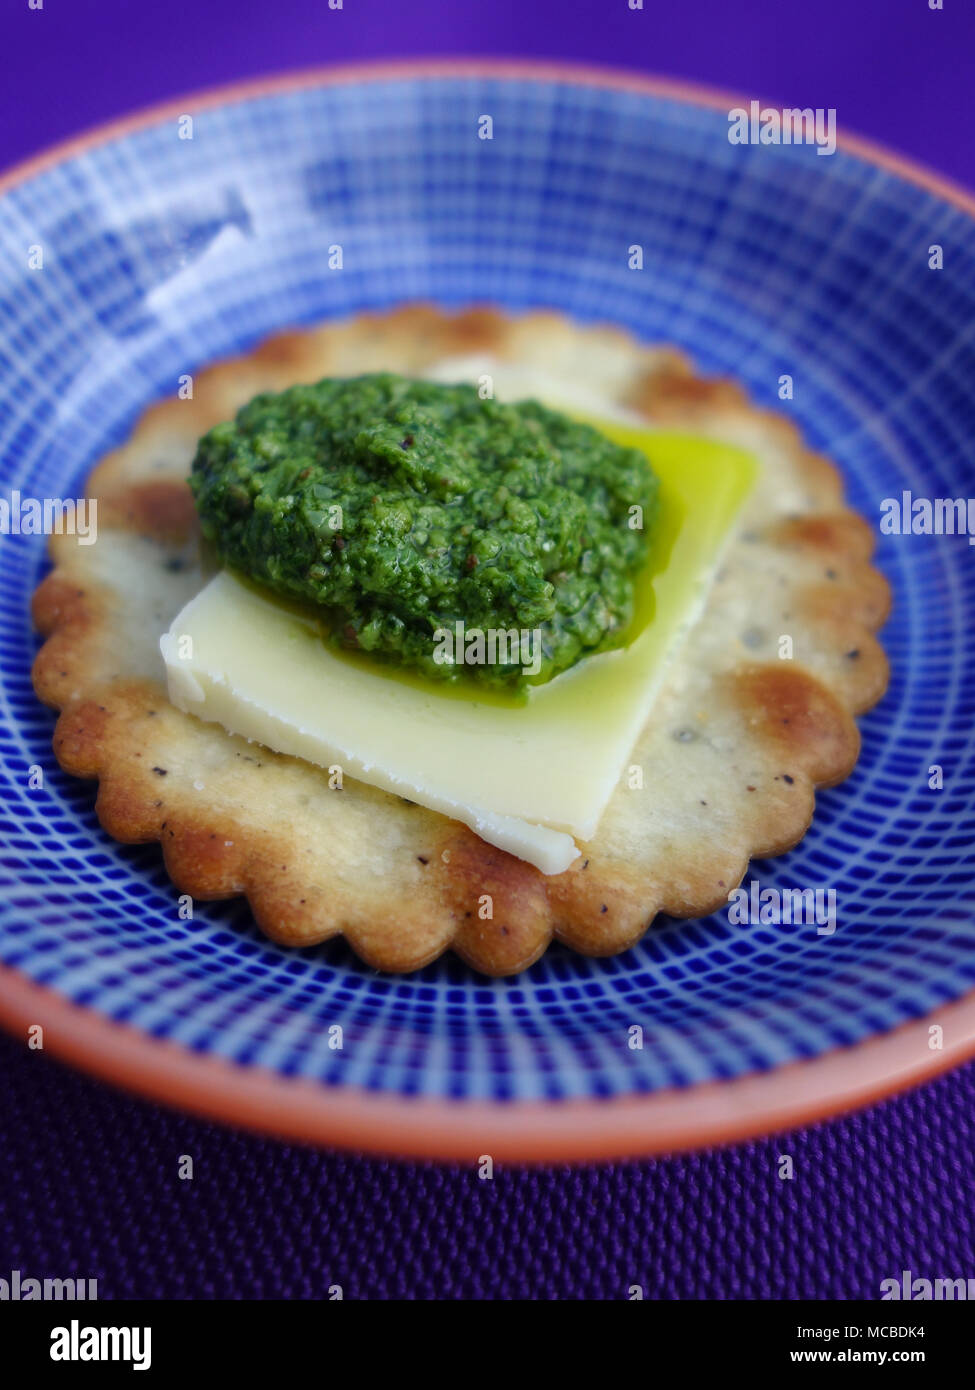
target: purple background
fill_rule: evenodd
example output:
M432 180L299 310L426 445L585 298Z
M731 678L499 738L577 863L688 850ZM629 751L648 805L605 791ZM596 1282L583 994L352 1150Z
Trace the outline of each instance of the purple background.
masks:
M325 0L44 0L44 11L29 11L28 0L0 0L0 167L57 140L156 101L229 80L327 63L414 56L473 54L562 59L627 67L705 83L781 105L835 107L840 128L867 135L975 187L975 143L970 132L975 74L975 7L970 0L944 0L945 11L930 12L927 0L819 0L806 4L776 0L645 0L642 13L628 10L627 0L346 0L342 11L330 11Z
M774 1140L673 1160L599 1168L524 1170L501 1167L493 1183L479 1183L472 1170L369 1161L288 1147L220 1130L128 1099L0 1038L0 1278L16 1267L37 1277L98 1277L102 1297L321 1297L330 1283L342 1283L348 1297L625 1297L628 1284L642 1283L649 1297L876 1298L880 1280L908 1268L927 1277L975 1277L975 1066L852 1118ZM945 0L946 12L932 13L926 0L822 0L805 6L774 0L646 0L643 13L630 13L625 0L500 0L464 5L443 0L347 0L341 13L313 0L49 0L35 13L24 0L0 0L0 167L131 109L215 83L319 63L434 54L512 55L613 64L712 84L775 104L837 107L839 126L871 137L975 187L975 145L969 130L975 75L975 7L966 0ZM197 1174L190 1184L174 1176L180 1154L193 1154ZM779 1182L775 1160L792 1153L797 1177Z
M126 1099L57 1067L38 1052L21 1058L19 1045L0 1037L0 1174L0 1278L16 1267L36 1277L99 1278L99 1297L323 1298L330 1284L341 1284L347 1298L626 1298L630 1284L640 1283L647 1298L878 1298L881 1280L908 1270L923 1277L971 1277L975 1270L970 1224L975 1201L973 1146L975 1067L860 1115L798 1134L675 1161L576 1168L519 1169L497 1164L493 1182L479 1182L472 1164L466 1168L370 1161L255 1140ZM792 1154L796 1177L786 1182L775 1176L779 1155ZM176 1179L179 1157L194 1157L193 1181Z

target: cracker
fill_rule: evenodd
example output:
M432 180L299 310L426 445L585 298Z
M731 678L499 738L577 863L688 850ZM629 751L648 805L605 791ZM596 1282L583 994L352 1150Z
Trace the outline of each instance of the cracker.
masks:
M87 487L99 503L97 543L83 547L71 536L52 536L53 571L34 594L34 619L46 638L32 673L39 698L61 711L54 737L56 758L69 773L99 780L96 811L107 832L125 843L159 842L177 890L204 900L246 894L261 928L278 943L306 947L342 933L362 960L383 971L411 971L451 948L477 969L497 976L521 971L541 955L554 935L582 953L601 955L622 951L640 938L657 913L701 917L724 905L753 857L780 854L801 839L813 815L815 787L833 785L851 773L860 747L854 716L877 702L888 683L887 659L873 634L889 612L889 586L870 564L873 530L844 504L840 477L831 463L806 449L792 423L757 408L730 382L701 379L676 352L645 347L615 328L581 327L548 312L512 319L485 308L454 315L417 305L274 338L249 355L197 374L192 400L166 400L145 412L128 442L97 465ZM445 817L349 778L332 790L324 770L240 739L170 706L158 638L201 584L195 509L185 480L199 436L261 390L384 369L419 375L444 358L479 353L544 367L666 427L692 431L750 449L760 460L762 476L734 531L705 609L674 661L630 761L644 768L644 790L630 790L622 778L594 836L568 871L550 878ZM493 898L493 920L480 920L476 906L483 893ZM789 634L796 659L779 660L778 641Z

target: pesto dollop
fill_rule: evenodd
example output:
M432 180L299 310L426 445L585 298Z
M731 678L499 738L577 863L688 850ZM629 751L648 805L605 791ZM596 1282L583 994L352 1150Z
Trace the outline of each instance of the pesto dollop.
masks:
M475 386L434 384L385 373L297 386L253 398L232 421L215 426L199 443L190 481L205 534L224 563L278 594L320 609L335 642L433 678L472 681L510 689L551 679L586 655L620 644L633 617L636 577L646 561L658 486L645 455L532 400L512 405L481 398ZM439 635L461 623L470 630L540 632L540 658L531 677L517 651L498 646L499 659L481 664L444 664Z

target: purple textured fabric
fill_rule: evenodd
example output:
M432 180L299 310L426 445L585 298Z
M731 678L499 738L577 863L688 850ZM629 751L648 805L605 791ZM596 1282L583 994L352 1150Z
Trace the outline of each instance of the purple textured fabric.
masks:
M0 1278L15 1268L39 1277L96 1277L101 1297L320 1297L335 1282L351 1297L625 1297L629 1284L642 1283L648 1297L876 1298L880 1280L906 1269L927 1277L975 1277L975 1067L867 1112L795 1135L675 1160L599 1168L528 1170L501 1167L490 1184L462 1169L368 1161L288 1147L222 1130L122 1097L4 1039L0 1050ZM483 7L415 0L345 0L340 12L317 0L216 0L191 8L172 0L80 0L30 11L25 0L4 0L0 49L0 168L103 120L183 92L258 74L323 63L430 54L506 54L620 65L711 84L787 105L836 106L840 127L865 134L970 184L975 184L975 144L965 136L975 72L975 8L949 0L939 13L920 0L822 0L813 8L756 0L743 9L720 0L647 0L637 14L622 0L499 0ZM794 1157L794 1180L777 1178L778 1155ZM176 1177L181 1154L195 1158L193 1181Z
M927 1277L975 1277L975 1065L858 1115L799 1133L679 1159L571 1169L497 1167L493 1181L480 1181L473 1169L359 1159L255 1139L136 1102L2 1038L0 1045L0 1278L16 1267L36 1277L97 1277L100 1298L321 1298L336 1283L348 1298L626 1298L630 1284L642 1284L646 1298L878 1298L880 1281L908 1269ZM194 1157L193 1180L176 1176L181 1154ZM778 1178L779 1156L792 1155L795 1178Z

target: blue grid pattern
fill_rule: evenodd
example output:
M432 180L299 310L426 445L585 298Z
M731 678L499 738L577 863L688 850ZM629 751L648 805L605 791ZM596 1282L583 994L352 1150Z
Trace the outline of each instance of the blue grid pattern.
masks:
M422 297L448 305L486 299L514 309L555 305L581 320L615 320L646 339L682 343L708 371L733 372L761 402L773 404L780 372L796 378L795 414L811 442L842 463L853 503L874 517L884 495L966 496L974 490L970 443L975 434L975 224L960 211L844 152L822 159L809 147L730 147L724 115L641 94L518 79L387 79L235 102L196 114L193 141L179 141L173 120L104 144L20 185L0 201L0 442L4 492L73 497L95 458L123 439L140 411L187 370L245 348L281 327ZM895 589L896 611L884 637L894 672L889 696L863 723L863 759L844 787L821 794L812 833L787 858L751 866L762 885L835 887L840 925L832 938L803 927L662 922L626 955L593 962L557 947L516 980L486 981L450 957L409 978L377 978L340 943L291 953L265 942L240 904L216 905L184 924L157 849L117 847L96 826L90 788L61 774L50 752L51 720L31 691L29 596L45 565L36 539L0 536L0 958L80 1002L194 1049L335 1084L434 1096L536 1099L631 1094L770 1068L890 1029L975 986L975 760L973 756L975 553L960 537L882 538L879 558ZM944 764L945 790L927 791L927 765ZM44 271L26 271L28 245L44 245ZM929 243L945 246L945 270L927 269ZM327 1050L327 1025L344 1026L344 1051ZM477 140L477 116L494 116L494 141ZM644 246L645 270L627 270L630 244ZM328 244L343 245L344 269L327 270ZM30 765L45 768L44 790L28 791ZM627 1028L643 1025L644 1049L627 1048Z

